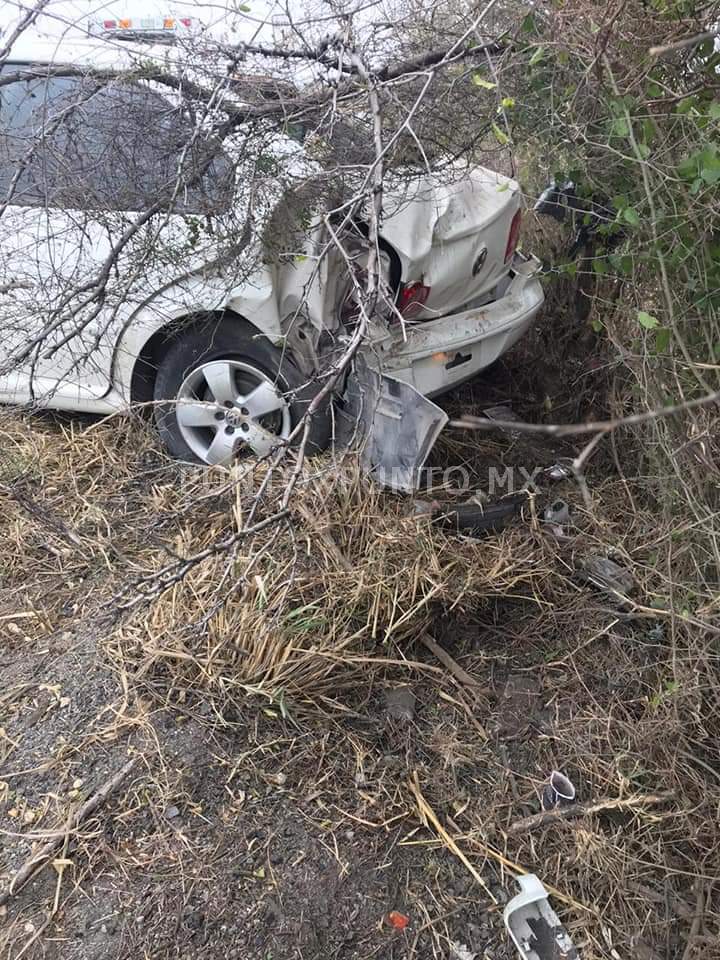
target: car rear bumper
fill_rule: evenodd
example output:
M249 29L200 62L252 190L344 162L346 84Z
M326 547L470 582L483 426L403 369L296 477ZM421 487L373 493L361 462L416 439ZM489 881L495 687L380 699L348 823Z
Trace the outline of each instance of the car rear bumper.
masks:
M528 329L544 300L544 293L537 275L541 266L535 257L527 258L516 255L513 265L514 274L503 296L481 307L407 327L405 339L395 338L374 344L375 359L381 359L383 371L412 385L425 396L437 395L468 379L490 365L512 346Z

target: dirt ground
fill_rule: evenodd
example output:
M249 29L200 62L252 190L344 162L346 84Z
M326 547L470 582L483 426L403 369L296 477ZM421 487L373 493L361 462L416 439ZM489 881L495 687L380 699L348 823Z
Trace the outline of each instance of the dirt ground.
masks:
M260 621L227 619L186 636L186 595L171 587L162 606L116 615L120 584L149 568L149 544L163 540L166 560L187 538L181 473L161 459L140 427L6 419L0 613L0 895L49 837L60 840L47 865L0 907L1 957L96 958L241 957L250 960L409 958L511 960L501 909L517 890L514 873L531 870L556 891L552 901L585 959L694 960L718 957L718 701L716 636L667 616L654 601L667 587L657 575L659 530L644 516L629 522L620 483L598 489L590 512L572 487L560 491L571 503L578 523L569 539L559 539L526 519L482 542L423 532L406 505L366 500L362 522L353 503L324 534L350 563L324 608L314 580L291 612L292 643L306 659L268 694L276 664L232 683ZM376 566L379 578L398 584L403 568L433 582L428 603L372 593L377 607L343 619L351 644L332 618L351 605L349 583L371 579ZM642 599L625 607L577 575L578 559L601 546L632 568ZM579 801L600 807L585 816L524 829L551 770L562 769L577 785ZM453 456L480 474L488 463L554 461L557 447L518 451L515 439L486 441L450 441L439 457ZM484 404L509 400L525 416L562 391L548 376L532 394L500 373L482 386ZM215 496L193 511L194 532L212 531L231 508ZM121 783L97 808L73 827L73 813L132 759ZM267 596L266 621L274 617L272 566L260 568ZM185 588L206 615L208 608L200 576ZM422 554L419 574L395 553L408 549ZM369 622L404 622L396 631L355 629ZM257 617L258 600L251 610L238 604L237 617ZM301 685L309 662L321 680ZM477 386L468 387L462 403L478 403ZM427 818L425 804L434 812L445 836ZM321 647L321 636L333 632L334 647ZM446 657L424 643L429 635Z
M512 955L505 943L498 907L462 866L422 835L402 789L409 770L428 761L425 752L448 710L434 694L412 720L393 717L380 690L341 727L346 749L339 752L330 745L339 732L318 724L298 726L253 708L219 727L199 704L186 712L139 705L126 709L122 724L107 708L122 702L124 694L100 663L91 637L39 656L32 669L5 666L8 692L16 691L6 737L17 745L8 777L13 804L23 812L34 810L39 820L81 779L83 795L104 782L130 755L139 758L120 793L74 837L73 865L62 878L59 919L44 930L27 953L68 958L125 957L236 957L269 958L451 956L451 940L463 943L479 955L501 960ZM6 949L12 957L40 931L56 892L58 873L49 868L23 890L9 908ZM4 836L4 869L13 872L30 853L30 843ZM514 887L508 879L489 873L490 888L500 907ZM460 780L466 792L485 773L467 756ZM405 931L394 930L385 919L392 909L411 919ZM387 818L375 796L392 795L395 814ZM16 829L18 818L6 816L2 826Z

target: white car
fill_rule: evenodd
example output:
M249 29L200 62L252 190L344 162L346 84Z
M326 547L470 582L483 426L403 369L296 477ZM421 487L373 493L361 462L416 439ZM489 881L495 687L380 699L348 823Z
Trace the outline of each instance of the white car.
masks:
M204 122L166 87L144 81L102 81L75 75L77 68L128 65L133 53L93 39L68 50L37 44L24 54L13 52L0 69L0 402L106 414L150 403L167 450L185 461L227 465L243 449L262 457L291 433L322 380L323 368L341 351L357 319L347 259L330 244L318 218L296 239L271 172L279 156L301 149L291 141L265 155L264 163L242 160L242 131L209 161ZM440 174L386 183L381 249L386 301L375 313L362 351L368 366L428 397L443 393L490 365L525 333L544 300L536 260L517 253L521 201L518 183L487 170L454 167ZM269 256L244 237L248 219L269 213L278 243ZM319 449L329 443L334 419L326 412L313 418L310 442ZM363 223L343 235L358 270L363 262ZM187 188L178 190L178 170L205 163L205 172ZM158 212L147 220L141 215L155 202Z

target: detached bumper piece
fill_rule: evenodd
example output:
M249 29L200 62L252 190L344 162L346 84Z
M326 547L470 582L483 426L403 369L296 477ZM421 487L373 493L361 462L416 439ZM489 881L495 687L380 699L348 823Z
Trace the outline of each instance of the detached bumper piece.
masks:
M354 372L349 376L344 396L344 408L338 438L343 445L359 447L361 467L379 483L395 490L412 493L420 486L421 471L432 448L448 420L446 413L408 384L393 377L382 374L371 368L362 356L358 355L355 360Z
M549 904L548 893L537 876L533 874L516 877L522 891L506 905L503 917L510 936L523 960L580 960L580 956L564 927Z

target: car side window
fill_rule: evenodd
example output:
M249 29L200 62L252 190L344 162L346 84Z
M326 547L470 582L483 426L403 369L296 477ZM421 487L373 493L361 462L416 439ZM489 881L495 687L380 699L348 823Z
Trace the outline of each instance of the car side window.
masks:
M96 80L90 77L54 77L19 80L0 87L0 204L11 191L13 204L92 210L118 210L141 211L160 200L164 206L182 213L218 213L228 208L233 192L233 167L218 145L193 126L185 112L151 89L138 83ZM16 65L5 65L0 71L0 77L24 70Z

